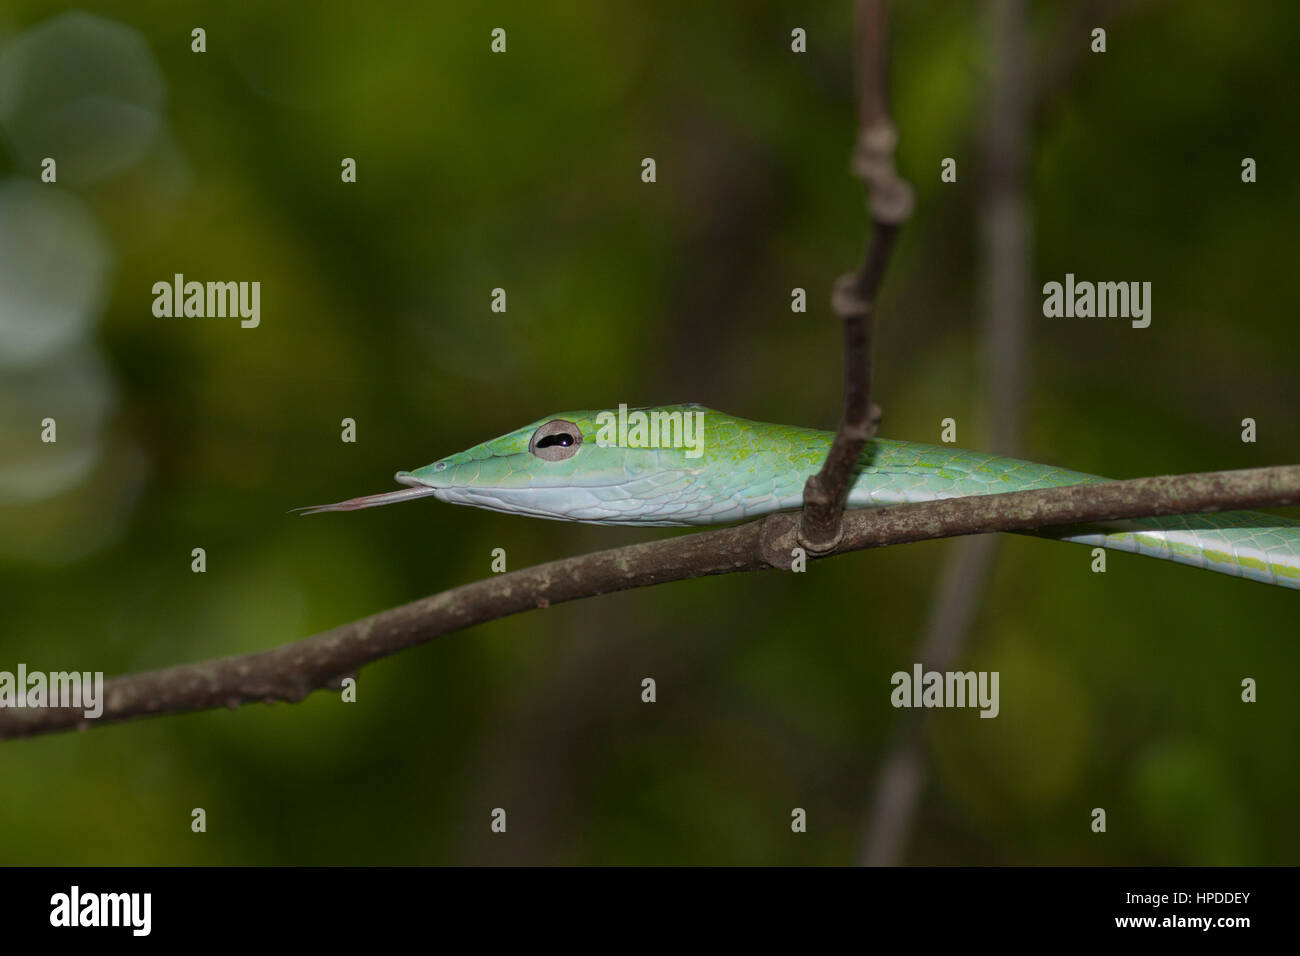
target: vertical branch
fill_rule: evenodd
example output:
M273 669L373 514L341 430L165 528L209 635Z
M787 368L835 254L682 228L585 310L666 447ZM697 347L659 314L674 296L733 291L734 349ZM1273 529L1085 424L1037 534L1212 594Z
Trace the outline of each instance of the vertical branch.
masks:
M984 188L981 215L982 242L988 278L984 304L985 370L991 420L991 450L999 455L1019 455L1023 421L1027 338L1031 228L1025 195L1031 92L1026 66L1030 54L1024 0L994 0L991 7L991 83L988 122L984 147Z
M871 401L872 373L872 335L876 297L899 229L910 215L914 201L911 186L899 177L893 164L898 135L888 111L887 78L887 49L888 32L886 0L857 0L855 5L856 39L855 74L859 112L859 123L853 170L868 188L872 230L865 261L858 270L838 279L832 294L832 308L843 324L845 358L844 381L844 410L831 447L821 469L806 482L798 538L812 554L832 551L840 539L842 514L852 480L866 443L874 435L881 412Z
M1024 195L1030 100L1025 73L1028 49L1024 0L992 0L989 7L990 55L989 115L982 146L984 173L980 207L981 242L988 278L983 297L984 376L988 399L992 451L1006 455L1017 454L1022 430L1030 249L1029 219ZM976 536L955 542L947 555L933 599L918 659L926 669L946 671L963 656L999 548L997 536ZM867 866L898 865L907 850L915 811L924 790L926 727L922 712L910 712L899 724L879 775L874 803L867 824L862 861Z
M926 725L923 711L906 711L895 728L877 779L875 796L867 821L861 860L865 866L893 866L901 863L908 846L916 809L923 794L927 776L925 759ZM947 671L961 656L995 559L999 539L996 535L980 535L953 542L934 591L930 613L916 659L928 670Z

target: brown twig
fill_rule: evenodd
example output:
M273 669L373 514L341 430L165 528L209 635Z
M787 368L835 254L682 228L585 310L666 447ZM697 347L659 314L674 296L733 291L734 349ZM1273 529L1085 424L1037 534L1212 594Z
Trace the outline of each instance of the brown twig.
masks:
M984 388L988 398L990 424L987 444L997 455L1018 456L1023 420L1031 255L1029 209L1024 195L1032 95L1028 79L1028 32L1025 0L992 0L988 5L990 66L987 120L982 146L984 166L979 200L981 233L987 280L982 298L984 354ZM946 671L960 658L969 639L999 551L999 538L983 536L954 541L947 553L931 601L931 609L916 658L927 670ZM862 862L870 866L898 865L907 849L916 807L923 793L927 774L924 752L927 737L926 712L920 710L901 713L888 756L884 759L868 820Z
M95 721L85 720L82 710L66 708L0 709L0 738L17 737L151 716L190 712L260 701L300 701L314 690L333 686L365 665L452 632L513 614L602 594L696 577L773 567L789 569L792 550L798 545L798 513L778 513L751 523L586 554L492 577L407 604L272 650L117 678L104 684L103 714ZM1300 504L1300 464L1248 470L1159 477L952 499L847 512L839 552L946 537L1001 531L1031 531L1046 527L1138 517Z
M912 187L898 175L893 164L898 135L888 111L887 80L887 0L858 0L855 6L857 43L855 62L860 122L853 169L868 188L872 233L863 267L838 279L832 293L832 309L844 324L844 411L823 467L805 485L799 535L802 546L815 555L833 551L841 533L841 519L852 479L867 441L873 436L880 419L880 409L872 403L872 331L875 302L899 228L911 214L913 199Z

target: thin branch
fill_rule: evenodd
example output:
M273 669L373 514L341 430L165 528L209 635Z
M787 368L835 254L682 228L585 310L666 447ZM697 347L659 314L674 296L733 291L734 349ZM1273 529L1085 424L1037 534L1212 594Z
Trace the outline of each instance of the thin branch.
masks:
M855 6L857 45L855 60L859 119L859 128L853 170L868 188L873 231L862 268L837 280L832 295L832 307L844 325L844 410L831 447L821 469L805 485L799 537L803 546L813 555L833 551L841 533L841 519L853 475L867 441L875 434L881 410L872 403L872 337L875 302L899 228L913 211L913 193L909 184L899 177L893 164L898 135L888 111L887 16L886 0L858 0Z
M798 545L799 513L778 513L754 522L568 558L493 577L434 595L269 651L116 678L104 684L103 714L87 721L79 708L0 708L0 738L17 737L150 716L238 706L255 701L300 701L314 690L335 686L362 666L449 633L520 612L607 593L703 576L768 568L789 569L792 549ZM1046 527L1140 517L1300 504L1300 464L1247 470L1149 478L952 499L847 512L839 552L946 537L1001 531L1030 531Z
M983 146L983 185L979 198L981 235L988 280L983 294L984 383L991 424L987 446L998 455L1018 456L1023 419L1031 246L1029 209L1024 195L1030 124L1029 46L1025 0L992 0L987 6L989 65L987 118ZM999 552L999 537L983 536L956 541L948 550L931 601L931 610L916 658L926 670L947 671L960 659L968 642ZM899 713L900 728L892 735L893 748L883 762L868 823L862 862L870 866L898 865L907 851L916 807L924 792L927 771L924 753L927 736L927 711L917 710Z
M900 711L883 758L868 819L860 864L867 866L895 866L902 862L909 843L916 807L923 795L929 770L925 758L928 727L924 710ZM999 538L992 536L977 536L956 541L947 555L931 601L930 614L915 659L927 671L949 672L961 655L994 564Z

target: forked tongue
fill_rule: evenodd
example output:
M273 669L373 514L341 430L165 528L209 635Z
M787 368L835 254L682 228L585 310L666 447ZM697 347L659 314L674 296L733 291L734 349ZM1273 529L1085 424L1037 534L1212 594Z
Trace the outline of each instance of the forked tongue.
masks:
M414 486L397 490L368 496L358 497L331 504L291 509L303 516L322 512L345 511L357 510L391 504L435 495L438 489L426 486Z

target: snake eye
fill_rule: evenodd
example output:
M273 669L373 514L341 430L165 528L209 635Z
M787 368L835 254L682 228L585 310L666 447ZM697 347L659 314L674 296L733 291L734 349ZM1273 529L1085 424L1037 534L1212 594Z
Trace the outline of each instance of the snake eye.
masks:
M544 460L557 461L568 459L576 453L583 440L581 430L573 422L557 419L544 424L537 429L530 440L529 449L530 453Z

